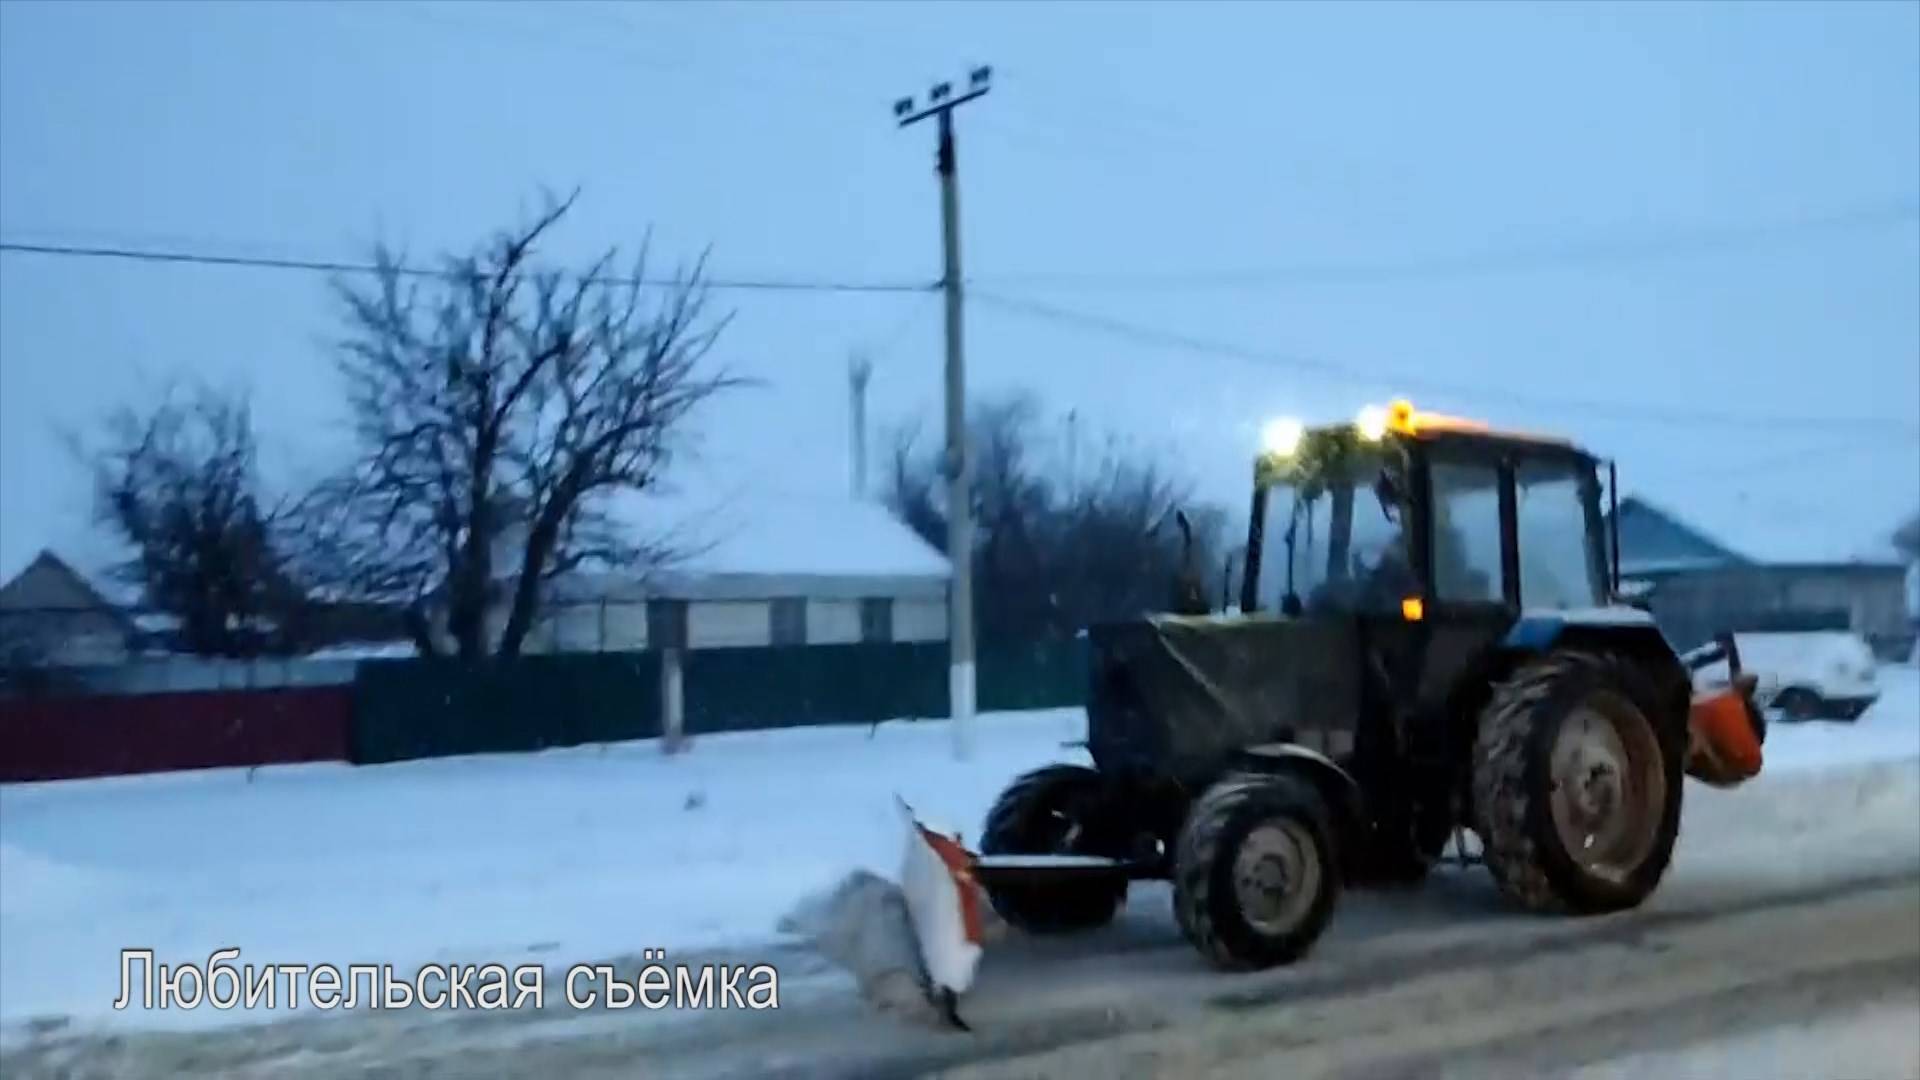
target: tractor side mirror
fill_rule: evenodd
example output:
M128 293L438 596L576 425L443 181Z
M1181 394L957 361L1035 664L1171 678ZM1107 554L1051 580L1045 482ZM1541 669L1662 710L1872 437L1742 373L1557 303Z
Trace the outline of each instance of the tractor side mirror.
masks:
M1373 485L1373 492L1384 516L1389 523L1398 524L1398 510L1402 495L1399 485L1391 473L1383 468L1377 476Z
M1652 586L1644 580L1630 580L1620 582L1615 594L1615 600L1628 606L1648 613L1652 613Z
M1184 510L1176 510L1175 519L1182 536L1182 544L1180 565L1175 575L1172 613L1186 615L1204 615L1210 611L1204 586L1194 564L1192 526Z

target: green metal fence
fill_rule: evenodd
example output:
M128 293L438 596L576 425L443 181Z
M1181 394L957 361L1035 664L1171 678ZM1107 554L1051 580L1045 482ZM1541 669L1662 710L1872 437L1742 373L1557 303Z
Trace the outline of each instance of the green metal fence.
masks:
M424 659L365 662L356 673L350 751L353 762L363 764L460 754L527 751L586 743L656 737L659 733L659 660L651 653L631 652L523 657L512 661L466 662Z
M1085 639L1023 643L984 643L979 651L977 666L977 705L984 711L1017 710L1077 706L1084 703L1088 679L1088 655Z
M363 764L460 754L525 751L600 742L656 737L660 734L660 666L657 652L627 652L528 656L510 661L466 662L422 659L364 662L355 673L350 759ZM686 729L689 734L947 716L947 647L937 642L794 646L695 650L684 655L683 678ZM993 711L1075 706L1084 700L1087 664L1085 641L983 645L977 661L978 707Z
M947 659L944 644L879 643L700 650L686 654L684 693L687 731L697 733L842 723L872 723L887 719L943 717L947 714Z

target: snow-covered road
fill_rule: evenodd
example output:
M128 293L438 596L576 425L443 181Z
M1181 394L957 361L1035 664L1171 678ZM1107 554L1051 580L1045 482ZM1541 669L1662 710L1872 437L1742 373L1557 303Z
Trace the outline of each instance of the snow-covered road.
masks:
M564 1061L568 1069L648 1058L664 1071L713 1073L848 1063L848 1054L919 1068L967 1060L950 1038L896 1029L866 1014L817 959L774 941L773 926L795 898L859 865L890 872L899 852L893 793L969 832L1005 779L1029 765L1078 755L1061 744L1082 734L1076 711L986 717L973 760L951 762L944 724L796 730L705 739L686 757L663 760L649 744L353 769L308 767L37 785L0 790L0 1008L14 1065L51 1062L59 1054L107 1054L133 1072L166 1072L168 1062L271 1072L366 1065L516 1075ZM1676 867L1646 908L1611 920L1539 920L1510 913L1479 870L1442 872L1417 892L1351 894L1313 960L1292 970L1228 979L1206 970L1172 927L1164 886L1139 886L1114 927L1070 941L1010 940L989 954L967 1014L988 1038L968 1053L1025 1054L1183 1022L1181 1010L1241 995L1273 1002L1397 971L1474 967L1490 954L1516 962L1541 950L1607 948L1608 934L1715 922L1728 913L1778 909L1743 947L1761 953L1801 913L1864 889L1903 889L1920 876L1920 681L1909 667L1884 671L1887 698L1857 724L1777 726L1768 742L1768 773L1733 793L1691 785ZM162 960L200 961L226 945L255 961L416 964L437 958L561 965L667 947L680 956L722 947L782 965L783 1009L771 1014L574 1013L551 999L544 1013L304 1016L252 1031L136 1034L128 1029L274 1019L235 1012L112 1013L121 946L153 946Z

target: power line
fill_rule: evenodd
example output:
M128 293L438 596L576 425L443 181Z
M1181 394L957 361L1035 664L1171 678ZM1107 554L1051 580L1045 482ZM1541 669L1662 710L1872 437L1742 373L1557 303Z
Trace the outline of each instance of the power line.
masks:
M1302 263L1289 266L1169 273L1036 272L992 275L969 282L1042 288L1087 290L1249 288L1279 285L1342 284L1492 275L1569 266L1641 262L1674 257L1748 250L1830 232L1908 223L1920 220L1920 198L1897 203L1856 207L1788 220L1670 230L1663 236L1561 243L1403 261Z
M1887 438L1875 437L1870 441L1854 440L1799 448L1795 452L1768 454L1757 457L1737 458L1706 469L1688 469L1685 474L1693 479L1751 478L1758 470L1775 470L1784 471L1811 468L1831 470L1835 461L1856 458L1869 452L1886 450L1891 444ZM1920 433L1913 437L1920 440Z
M1329 360L1254 348L973 288L968 295L983 304L1025 316L1097 332L1141 344L1192 354L1231 359L1262 367L1284 369L1347 384L1390 385L1436 393L1503 400L1526 407L1576 410L1585 414L1637 421L1768 429L1792 428L1897 429L1911 435L1920 434L1920 424L1888 417L1862 418L1785 416L1699 410L1691 408L1660 409L1590 399L1527 394L1500 387L1438 380L1406 372L1372 371Z
M390 272L402 277L458 281L465 273L454 270L396 264L386 267L377 264L324 259L235 255L185 249L29 243L0 240L0 252L58 257L104 259L151 263L202 265L342 274L380 274ZM938 283L926 282L759 278L702 278L704 287L720 290L859 293L925 293L939 288ZM597 284L647 288L683 286L688 281L683 278L604 275L582 280Z

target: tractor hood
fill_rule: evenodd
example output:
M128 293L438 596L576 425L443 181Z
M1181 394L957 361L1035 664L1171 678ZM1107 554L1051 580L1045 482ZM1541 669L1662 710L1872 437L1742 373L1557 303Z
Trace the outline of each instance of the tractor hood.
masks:
M1241 748L1276 742L1295 742L1339 758L1351 753L1358 714L1357 625L1350 619L1296 618L1259 614L1191 616L1155 615L1091 628L1091 685L1088 698L1089 748L1101 770L1157 772L1195 783L1213 775Z

